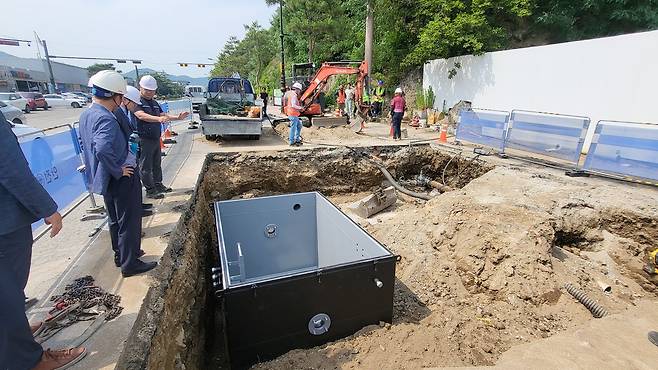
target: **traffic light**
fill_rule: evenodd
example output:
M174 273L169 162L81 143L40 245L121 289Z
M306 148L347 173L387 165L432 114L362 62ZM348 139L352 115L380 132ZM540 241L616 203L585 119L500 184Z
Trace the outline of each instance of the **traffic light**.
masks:
M186 63L180 63L178 64L182 67L186 67L189 65Z
M197 67L201 68L205 68L206 65L204 64L198 64Z

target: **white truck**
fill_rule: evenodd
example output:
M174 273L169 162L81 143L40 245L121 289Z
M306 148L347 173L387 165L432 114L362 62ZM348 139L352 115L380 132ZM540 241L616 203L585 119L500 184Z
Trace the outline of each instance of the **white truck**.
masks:
M189 85L185 87L185 95L191 99L192 103L193 111L198 112L200 107L205 101L204 95L207 89L203 86L197 85Z

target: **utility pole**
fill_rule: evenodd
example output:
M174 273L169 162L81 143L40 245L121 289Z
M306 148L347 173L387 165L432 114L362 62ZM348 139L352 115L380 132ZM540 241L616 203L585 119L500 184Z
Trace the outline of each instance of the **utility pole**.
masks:
M49 72L50 81L52 88L48 90L51 93L56 93L56 87L52 66L50 59L50 56L47 47L46 40L42 40L42 42L44 49L47 64Z
M134 64L135 71L135 75L136 75L134 83L134 87L138 88L139 74L137 64Z
M366 84L369 97L370 95L370 78L372 70L373 60L372 61L373 51L373 45L374 23L374 19L373 0L367 0L366 30L365 35L365 59L367 63L367 71L368 75L366 78Z
M280 10L280 32L281 54L281 80L280 82L282 91L285 91L286 86L285 69L284 43L284 34L283 11L283 0L279 0Z

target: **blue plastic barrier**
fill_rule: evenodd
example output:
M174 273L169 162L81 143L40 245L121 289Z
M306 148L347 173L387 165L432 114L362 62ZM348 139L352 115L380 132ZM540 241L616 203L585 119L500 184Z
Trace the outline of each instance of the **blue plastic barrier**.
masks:
M587 171L600 172L610 174L658 181L658 125L653 124L641 123L606 121L598 121L583 169Z
M79 154L79 146L74 138L76 135L74 130L70 129L66 131L49 135L41 136L21 142L20 145L33 174L56 202L59 210L67 207L81 195L87 191L82 174L78 171L81 161ZM43 221L39 221L32 225L33 230L42 225Z
M504 152L505 132L509 119L509 112L500 111L477 109L471 110L462 110L460 113L460 121L457 127L456 136L456 140L479 144L497 149L501 152Z
M505 141L505 148L517 149L569 161L576 165L578 164L590 120L586 117L573 116L526 111L513 110L508 124L507 135Z

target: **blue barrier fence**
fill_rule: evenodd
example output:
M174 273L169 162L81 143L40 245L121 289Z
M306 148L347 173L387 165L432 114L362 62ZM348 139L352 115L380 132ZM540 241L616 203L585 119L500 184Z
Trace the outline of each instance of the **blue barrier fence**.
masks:
M608 173L623 176L628 176L649 180L658 181L658 125L642 123L603 121L599 121L596 128L583 169L590 171Z
M47 135L37 135L31 134L20 141L20 146L27 160L33 174L56 202L59 210L66 208L87 191L83 176L78 170L82 163L80 156L80 148L75 130L69 125L65 131ZM43 224L42 219L31 226L34 231Z
M504 147L531 152L568 161L576 165L578 164L590 120L590 118L546 113L513 110L508 125Z
M579 168L581 154L590 121L588 117L574 116L515 110L507 116L507 112L478 109L460 111L460 120L456 135L456 140L469 142L497 149L502 154L509 148L542 155L566 161ZM582 169L587 172L654 182L658 181L658 125L642 123L607 121L599 121Z
M506 128L510 117L509 112L478 109L463 110L460 115L460 121L456 133L456 139L459 141L465 141L480 144L489 147L495 148L502 152L504 151L505 137Z

